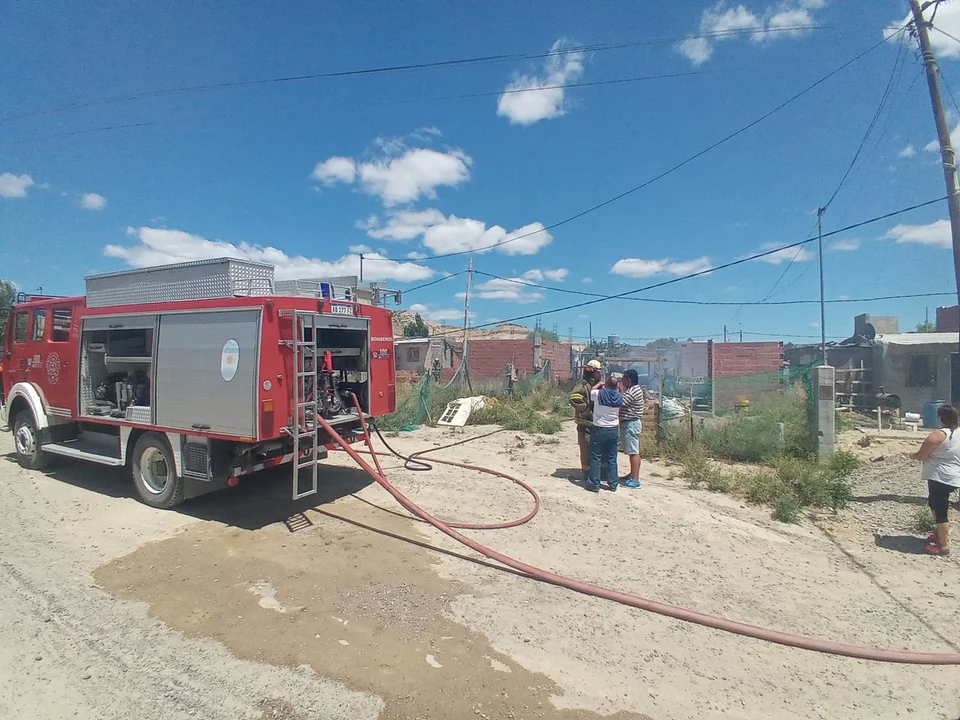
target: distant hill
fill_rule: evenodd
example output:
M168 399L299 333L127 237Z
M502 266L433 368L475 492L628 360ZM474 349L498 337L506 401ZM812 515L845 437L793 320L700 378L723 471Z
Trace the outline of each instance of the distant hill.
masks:
M495 326L469 331L469 338L484 339L525 339L532 330L525 326L507 323ZM462 327L446 325L423 318L424 322L432 335L448 334L449 339L454 341L462 339ZM403 328L414 320L414 313L404 310L393 312L393 331L396 338L403 338Z

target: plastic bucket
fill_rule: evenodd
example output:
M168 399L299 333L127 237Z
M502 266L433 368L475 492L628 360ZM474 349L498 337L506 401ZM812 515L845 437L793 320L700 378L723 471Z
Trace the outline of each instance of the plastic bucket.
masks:
M923 422L923 426L928 429L937 429L941 427L937 414L939 408L945 405L945 401L940 400L928 402L924 404L922 414Z

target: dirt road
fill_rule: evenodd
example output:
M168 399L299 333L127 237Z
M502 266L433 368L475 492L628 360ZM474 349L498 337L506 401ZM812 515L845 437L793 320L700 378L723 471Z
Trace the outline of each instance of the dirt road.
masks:
M626 718L955 718L960 712L957 668L920 668L861 662L772 646L598 601L491 568L431 529L406 519L389 498L340 455L330 461L320 497L293 503L280 472L187 504L177 512L154 512L130 499L124 473L64 461L48 474L24 471L9 460L10 436L0 435L0 713L5 718L330 718ZM571 430L561 441L503 433L441 454L511 471L529 480L543 496L543 510L529 525L509 530L474 534L504 552L575 577L758 624L850 642L929 650L957 650L957 563L913 554L920 538L909 529L922 490L913 470L893 460L871 464L858 476L858 503L847 513L792 527L773 522L766 511L668 479L671 469L645 463L643 490L590 496L566 480L576 456ZM441 517L483 520L515 518L529 500L521 490L495 479L440 466L433 473L410 473L387 463L399 486ZM407 451L462 438L426 428L394 442Z

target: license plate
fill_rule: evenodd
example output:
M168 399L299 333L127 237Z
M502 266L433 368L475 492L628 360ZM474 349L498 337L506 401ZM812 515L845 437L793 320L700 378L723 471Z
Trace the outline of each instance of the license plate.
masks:
M331 304L331 310L332 314L349 315L355 315L355 310L353 305Z

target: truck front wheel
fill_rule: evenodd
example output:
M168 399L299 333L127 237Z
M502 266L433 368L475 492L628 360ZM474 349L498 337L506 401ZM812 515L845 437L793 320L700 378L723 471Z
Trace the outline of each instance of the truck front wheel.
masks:
M35 470L42 469L47 458L46 454L42 452L42 442L31 410L22 410L16 415L13 426L13 431L17 460L22 467Z
M140 500L149 506L160 509L171 509L184 501L184 479L177 476L171 452L165 438L157 433L148 433L138 438L132 456L132 470L133 480Z

